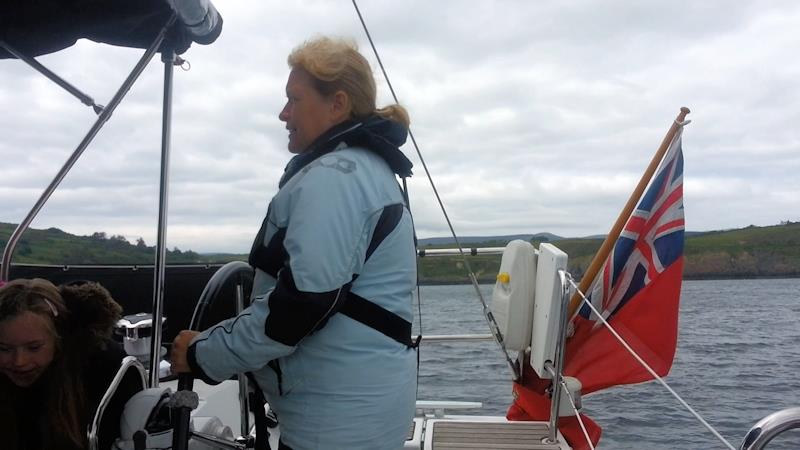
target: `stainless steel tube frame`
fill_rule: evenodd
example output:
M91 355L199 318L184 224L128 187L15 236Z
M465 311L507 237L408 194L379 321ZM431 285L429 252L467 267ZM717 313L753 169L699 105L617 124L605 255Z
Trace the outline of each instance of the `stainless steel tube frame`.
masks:
M166 240L168 205L169 166L171 127L173 68L177 55L170 49L162 53L162 60L164 64L164 83L162 118L161 163L159 197L159 210L157 240L155 256L152 315L154 321L151 345L150 372L150 387L158 387L159 383L160 350L162 341L162 329L166 247Z
M552 443L557 442L558 423L560 398L562 393L562 388L560 382L564 364L568 309L570 300L569 289L566 272L559 269L558 274L562 289L561 294L561 305L559 321L560 327L556 346L554 372L552 383L551 414L548 435L548 441Z
M152 44L145 52L109 103L103 110L87 134L62 167L28 214L20 223L10 237L3 253L0 269L0 281L9 281L11 258L16 245L33 220L66 175L111 115L143 71L163 42L168 28L175 22L175 15L167 22L154 40Z
M800 407L793 407L776 412L769 415L757 422L747 433L739 449L742 450L763 450L771 440L781 433L793 429L800 428Z

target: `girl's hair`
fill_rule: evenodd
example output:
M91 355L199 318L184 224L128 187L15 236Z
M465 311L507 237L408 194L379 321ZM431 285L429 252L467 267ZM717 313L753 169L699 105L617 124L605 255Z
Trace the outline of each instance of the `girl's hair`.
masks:
M47 318L48 327L56 342L55 356L47 370L45 390L45 413L52 438L46 436L42 438L56 442L65 440L78 447L82 448L87 445L85 431L81 425L86 423L88 414L86 406L86 394L83 386L79 379L81 372L80 362L74 357L65 357L63 337L69 323L70 315L59 289L50 282L43 279L16 279L0 288L0 322L16 317L25 312L31 312ZM4 386L0 382L0 392L8 390L11 386ZM17 420L28 420L31 418L17 418Z
M326 37L320 37L303 43L292 51L288 58L288 65L294 69L302 69L309 73L315 81L315 87L320 94L327 97L339 91L345 92L351 102L351 117L360 120L374 114L401 123L408 129L410 122L408 113L402 105L395 104L380 108L376 108L376 85L369 63L357 50L357 45L351 41Z
M50 318L48 322L54 326L58 323L63 323L67 318L68 312L58 289L50 281L36 278L34 279L19 279L9 282L0 289L0 321L15 317L22 313L29 311ZM57 332L54 327L51 331L57 338Z

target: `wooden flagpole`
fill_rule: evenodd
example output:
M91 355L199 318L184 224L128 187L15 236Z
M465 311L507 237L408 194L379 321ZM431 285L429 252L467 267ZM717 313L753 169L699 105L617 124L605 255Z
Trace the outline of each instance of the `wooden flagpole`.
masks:
M618 238L624 226L656 170L685 117L691 111L686 107L681 107L680 112L668 131L657 151L621 213L584 274L579 285L579 291L585 293L592 283ZM581 300L580 294L576 292L570 300L568 317L572 318Z

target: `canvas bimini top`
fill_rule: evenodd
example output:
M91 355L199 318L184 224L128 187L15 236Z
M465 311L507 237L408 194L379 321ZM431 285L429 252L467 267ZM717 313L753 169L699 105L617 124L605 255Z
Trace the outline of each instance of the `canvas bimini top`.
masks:
M110 45L145 49L149 46L173 14L177 12L178 20L170 26L162 46L169 46L177 55L185 52L193 42L208 44L216 40L222 29L222 18L212 4L207 0L6 0L0 10L0 42L29 58L55 52L70 47L83 38ZM17 57L5 47L0 45L0 59Z
M209 0L4 0L0 5L0 59L20 59L66 90L95 111L98 117L86 135L64 164L27 215L18 225L6 243L0 265L0 284L8 280L14 248L24 232L89 144L109 118L156 53L161 53L164 66L164 91L162 112L161 171L159 194L159 216L156 252L152 315L155 323L152 340L151 352L156 355L160 354L161 332L161 320L163 316L163 291L166 248L167 187L169 183L169 166L173 65L180 65L183 60L177 56L188 50L192 43L209 44L216 40L222 29L222 18ZM145 49L144 53L115 94L105 106L99 104L92 98L36 61L35 57L68 48L83 38L115 46ZM150 373L150 387L158 387L158 358L151 358Z

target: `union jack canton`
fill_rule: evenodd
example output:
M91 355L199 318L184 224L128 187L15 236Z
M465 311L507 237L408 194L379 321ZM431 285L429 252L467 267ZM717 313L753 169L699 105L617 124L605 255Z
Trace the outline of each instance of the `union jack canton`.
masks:
M681 130L678 130L656 174L642 199L626 224L603 267L589 289L589 299L606 320L610 321L625 304L683 254L684 232L685 228L683 202L683 158L681 144ZM578 313L583 317L594 321L593 330L602 324L585 303Z

